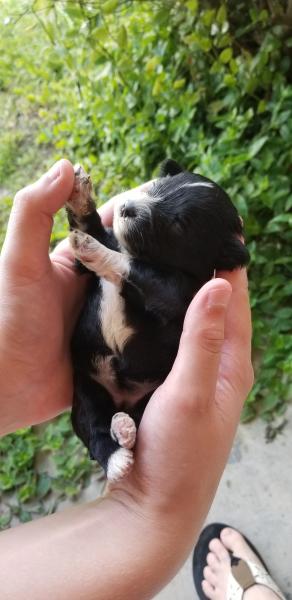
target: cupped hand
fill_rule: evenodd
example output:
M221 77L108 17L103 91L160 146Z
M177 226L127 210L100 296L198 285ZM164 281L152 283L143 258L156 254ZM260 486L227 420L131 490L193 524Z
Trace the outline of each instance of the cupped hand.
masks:
M72 403L72 376L69 347L71 334L82 302L87 278L77 274L74 268L74 260L67 242L62 242L49 257L49 245L54 215L70 196L74 179L73 167L69 161L61 160L36 182L16 194L0 259L0 380L1 394L0 417L0 433L4 434L22 427L46 420L58 414Z
M186 557L191 548L209 509L229 454L244 402L253 384L253 371L251 361L251 325L246 270L225 273L203 286L192 302L187 312L177 357L169 375L163 384L156 390L146 408L140 425L135 453L136 460L133 471L127 479L111 487L111 494L147 521L155 523L161 539L166 536L169 549L169 559L175 571Z
M173 368L164 383L155 391L146 408L139 429L135 453L135 462L133 470L128 478L110 487L111 497L121 502L126 510L142 519L151 533L150 537L151 547L165 548L160 560L161 579L164 566L166 579L179 568L192 547L213 500L218 484L228 458L244 402L253 384L253 369L251 359L251 338L252 334L247 275L245 268L231 272L218 273L216 278L204 285L194 298L187 312L178 352ZM107 223L111 222L112 205L105 206Z

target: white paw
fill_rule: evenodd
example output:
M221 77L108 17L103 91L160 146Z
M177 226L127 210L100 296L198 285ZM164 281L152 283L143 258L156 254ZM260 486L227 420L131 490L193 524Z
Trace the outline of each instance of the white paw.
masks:
M110 456L107 467L107 478L109 482L116 482L127 476L130 472L134 463L134 459L133 452L130 450L125 448L121 448L117 450Z
M130 449L134 446L136 439L136 426L134 420L126 413L122 412L118 412L112 417L110 434L113 440L117 441L120 446L124 448Z
M91 262L95 258L96 252L96 248L98 245L95 239L91 236L79 230L75 230L70 233L69 237L69 241L72 248L76 257L83 262Z

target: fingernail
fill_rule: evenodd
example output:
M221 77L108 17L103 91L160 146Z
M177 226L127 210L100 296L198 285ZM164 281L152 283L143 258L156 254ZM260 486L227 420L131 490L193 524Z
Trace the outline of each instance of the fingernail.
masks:
M58 178L60 174L61 170L60 169L60 161L58 161L52 166L46 174L46 178L51 182L52 182Z
M208 306L210 307L217 306L221 306L225 307L228 305L231 295L232 290L231 287L226 287L222 288L213 288L215 289L209 291L208 298Z

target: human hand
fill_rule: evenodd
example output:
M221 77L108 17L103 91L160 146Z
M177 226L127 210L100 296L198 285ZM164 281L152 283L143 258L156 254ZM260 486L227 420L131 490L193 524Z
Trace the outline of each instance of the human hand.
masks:
M3 597L25 598L30 585L32 598L47 597L58 594L60 598L101 598L149 598L171 578L184 560L194 542L209 508L229 453L243 403L252 384L250 349L251 330L246 273L242 270L224 274L206 284L195 297L187 313L178 354L171 372L164 383L153 395L146 409L139 429L134 469L128 478L111 487L110 494L102 501L82 505L1 534L3 571L6 575ZM62 160L60 178L54 182L44 178L21 193L14 206L0 264L0 318L1 322L0 353L2 399L1 418L7 430L49 418L70 404L72 389L69 342L86 284L73 269L73 261L66 241L55 250L50 261L47 254L52 215L69 197L73 183L72 165ZM111 225L112 207L112 201L103 208L103 224ZM14 366L12 393L11 386L11 360ZM49 573L55 573L46 586ZM19 563L25 567L19 572ZM15 581L15 568L19 575Z
M168 548L166 566L167 579L170 571L174 572L186 557L192 546L209 509L230 451L243 403L252 386L253 376L251 361L251 328L246 271L238 270L231 273L225 273L203 286L190 305L186 316L178 354L171 372L163 384L156 390L146 408L139 429L133 470L127 479L111 486L111 496L118 499L131 510L151 525L153 547L156 539L161 546ZM163 539L169 540L164 544Z
M0 417L0 433L5 434L22 427L46 420L58 414L70 405L72 400L72 376L69 345L73 329L84 295L87 278L77 274L74 268L74 258L66 240L60 243L49 258L49 244L54 215L70 196L74 180L73 167L69 161L61 160L36 182L16 194L1 255L0 266L0 380L1 394Z
M144 522L148 531L155 585L155 572L161 583L163 576L165 566L165 582L172 576L186 557L192 546L209 509L228 457L239 420L243 404L252 386L253 380L253 370L251 360L251 320L246 269L218 273L218 277L210 281L198 292L187 312L177 357L168 378L154 393L147 406L140 424L135 452L135 461L133 469L128 478L110 487L110 497L121 501L128 511ZM106 223L111 224L113 200L107 207ZM155 568L155 545L159 556L159 574Z

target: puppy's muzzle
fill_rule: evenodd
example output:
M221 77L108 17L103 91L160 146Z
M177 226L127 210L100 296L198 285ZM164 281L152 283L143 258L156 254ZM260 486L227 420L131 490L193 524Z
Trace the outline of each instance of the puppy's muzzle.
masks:
M134 203L130 201L125 201L120 207L120 216L124 218L129 217L131 218L136 217L137 213L137 211Z

